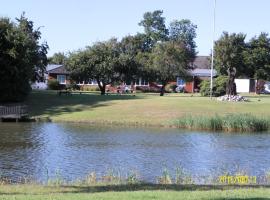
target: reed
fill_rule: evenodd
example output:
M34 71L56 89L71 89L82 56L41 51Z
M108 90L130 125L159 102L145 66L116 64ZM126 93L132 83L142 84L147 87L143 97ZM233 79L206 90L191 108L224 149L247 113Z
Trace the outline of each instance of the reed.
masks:
M254 116L250 114L230 114L228 115L222 116L218 115L210 116L194 116L188 115L174 121L174 125L177 127L182 128L186 128L196 130L207 130L216 131L239 132L259 132L266 131L270 129L270 120L265 118L261 117Z

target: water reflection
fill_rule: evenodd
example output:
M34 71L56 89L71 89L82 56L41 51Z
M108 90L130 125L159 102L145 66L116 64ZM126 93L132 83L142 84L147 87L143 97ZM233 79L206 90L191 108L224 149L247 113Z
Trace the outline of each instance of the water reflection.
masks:
M155 181L156 177L160 175L163 168L166 167L172 171L180 165L195 175L204 176L223 173L223 171L234 171L238 169L242 169L250 173L250 175L260 175L270 168L270 134L240 134L206 133L190 132L174 129L154 129L103 127L91 127L85 124L24 123L26 124L4 123L0 125L0 175L15 179L16 177L29 176L39 180L46 180L47 176L53 176L56 171L60 171L63 176L70 180L83 177L89 172L94 171L99 175L104 174L110 169L120 171L124 176L129 170L134 170L139 172L142 179L148 181Z

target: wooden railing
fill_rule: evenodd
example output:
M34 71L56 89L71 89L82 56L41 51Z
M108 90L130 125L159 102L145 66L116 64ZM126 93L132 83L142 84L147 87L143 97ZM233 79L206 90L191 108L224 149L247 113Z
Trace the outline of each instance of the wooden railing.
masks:
M25 105L0 105L0 118L20 118L28 115L28 107Z

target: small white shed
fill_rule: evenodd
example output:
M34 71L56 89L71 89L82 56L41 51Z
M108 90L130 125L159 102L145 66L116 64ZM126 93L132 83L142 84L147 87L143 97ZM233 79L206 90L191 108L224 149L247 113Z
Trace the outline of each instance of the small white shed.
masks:
M250 87L251 89L250 84L250 79L235 79L237 93L249 93L250 91Z

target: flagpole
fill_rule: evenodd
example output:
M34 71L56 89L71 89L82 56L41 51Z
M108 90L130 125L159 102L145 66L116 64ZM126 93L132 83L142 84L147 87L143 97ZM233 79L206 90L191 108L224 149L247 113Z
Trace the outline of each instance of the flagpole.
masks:
M214 51L215 35L215 31L216 15L216 0L214 0L214 6L213 21L213 34L212 49L211 67L211 74L210 89L210 97L212 100L213 93L212 95L213 91L213 75L214 59Z

